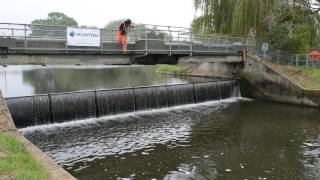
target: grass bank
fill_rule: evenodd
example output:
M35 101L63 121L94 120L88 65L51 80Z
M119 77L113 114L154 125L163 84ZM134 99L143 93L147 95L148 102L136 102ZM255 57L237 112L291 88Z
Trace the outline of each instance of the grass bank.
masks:
M290 78L295 81L299 84L306 88L311 89L320 89L320 68L313 68L297 67L293 66L277 65L273 65L277 70L285 74Z
M45 170L41 165L37 163L27 151L25 146L21 143L14 139L14 138L4 134L4 133L0 132L0 179L4 179L25 180L29 179L36 180L43 180L47 179L47 174Z
M158 72L166 72L173 73L182 74L187 72L190 68L185 66L173 65L159 65L157 69Z

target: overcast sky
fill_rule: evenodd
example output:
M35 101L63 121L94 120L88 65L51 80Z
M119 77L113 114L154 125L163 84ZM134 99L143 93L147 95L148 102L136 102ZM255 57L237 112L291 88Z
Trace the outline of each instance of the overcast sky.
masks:
M147 24L167 25L176 26L189 27L194 15L193 0L1 0L0 7L0 22L24 23L28 23L37 18L46 18L48 13L54 11L62 12L71 17L75 18L80 25L84 25L102 27L110 21L113 20L125 18L131 18L135 22Z

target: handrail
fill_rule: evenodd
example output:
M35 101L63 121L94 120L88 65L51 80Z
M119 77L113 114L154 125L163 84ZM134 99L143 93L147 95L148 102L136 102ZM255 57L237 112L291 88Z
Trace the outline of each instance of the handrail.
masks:
M144 28L139 29L141 30L162 31L181 32L189 33L193 35L196 35L203 36L203 34L194 34L193 29L193 28L175 26L157 25L151 24L140 24L143 26L161 27L172 28L177 28L182 30L178 31L180 30L173 30L168 29L166 30L162 29ZM34 24L16 23L10 23L0 22L0 25L7 25L11 26L12 25L17 25L22 26L29 27L31 28L20 28L22 29L14 28L9 28L7 29L26 30L36 30L38 29L33 29L30 27L34 26L51 27L56 27L65 29L67 27L71 27L88 29L92 29L94 28L86 27L80 27L70 26L52 25L48 25ZM246 38L238 37L223 35L205 35L205 37L215 37L230 38L234 38L249 39L254 40L254 38ZM96 29L111 31L117 31L117 29L110 29L102 28L98 28ZM183 30L189 30L188 32L186 31L180 31ZM3 28L0 26L0 29L6 29L4 28ZM39 29L42 30L46 30L44 29ZM50 30L53 31L55 30Z
M216 35L204 36L200 34L194 34L191 28L186 28L170 26L148 25L144 25L140 28L132 29L129 33L128 43L136 43L139 41L144 41L143 46L139 46L139 49L131 50L129 51L139 52L144 51L146 56L150 52L164 52L170 54L179 52L184 53L188 52L188 54L192 56L193 52L207 53L211 54L215 52L219 53L223 52L227 53L229 52L233 53L232 47L242 46L247 49L249 48L255 47L255 43L254 39L237 37L220 36ZM22 50L26 53L36 50L40 50L53 51L57 50L61 51L61 43L57 47L53 46L42 46L40 42L38 45L33 42L37 40L46 41L53 41L58 40L64 43L64 52L66 53L77 50L82 50L103 53L113 51L115 50L111 48L106 49L103 43L110 42L118 43L116 33L117 29L100 29L100 34L101 38L100 43L101 47L94 47L91 49L86 49L86 47L75 48L67 46L67 41L66 26L47 25L36 25L12 23L0 23L0 37L10 37L13 39L20 41L18 46L8 47L12 50ZM149 45L150 43L157 41L165 46L157 49ZM20 28L15 26L24 26ZM119 48L117 51L122 52ZM3 25L7 25L7 27L3 27Z

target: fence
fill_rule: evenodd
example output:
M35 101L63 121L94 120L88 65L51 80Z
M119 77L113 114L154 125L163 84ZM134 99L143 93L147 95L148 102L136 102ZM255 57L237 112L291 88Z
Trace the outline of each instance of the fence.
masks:
M260 51L256 52L259 57L277 64L288 65L294 66L311 67L320 67L320 55L302 54L292 54L279 50L273 50L265 51L265 52L260 50Z
M204 36L193 33L192 29L188 28L168 26L151 25L145 24L131 30L128 35L129 52L141 52L146 54L154 52L171 54L176 53L188 53L186 54L200 53L213 54L219 52L227 53L245 49L250 52L255 50L255 39L220 36ZM72 47L67 45L66 31L67 27L59 26L36 25L26 24L0 23L0 38L10 38L16 40L15 45L8 47L12 50L19 50L25 52L37 50L56 51L63 51L67 53L71 51L88 51L105 53L106 52L122 52L116 36L117 29L100 29L101 39L100 47Z

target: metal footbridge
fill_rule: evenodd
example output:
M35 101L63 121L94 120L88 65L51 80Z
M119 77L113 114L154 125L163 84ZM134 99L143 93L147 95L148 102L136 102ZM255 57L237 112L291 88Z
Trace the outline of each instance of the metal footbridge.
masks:
M238 54L238 52L244 50L251 51L255 50L256 44L254 39L222 36L207 36L195 34L192 29L188 28L167 26L152 25L144 24L137 27L131 30L128 35L128 55L167 55L171 56L196 55L227 55ZM82 47L68 46L67 41L67 27L24 24L4 23L0 23L0 53L3 54L74 54L100 54L113 55L122 54L122 48L120 43L118 42L116 34L117 30L113 29L99 29L101 38L99 47Z

